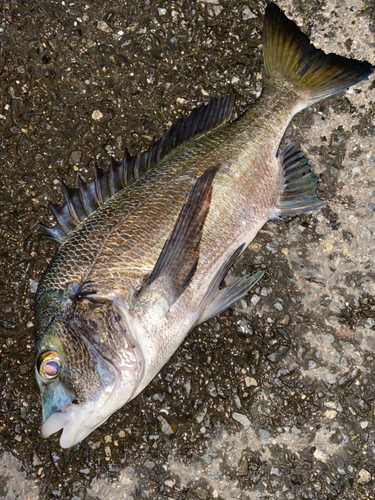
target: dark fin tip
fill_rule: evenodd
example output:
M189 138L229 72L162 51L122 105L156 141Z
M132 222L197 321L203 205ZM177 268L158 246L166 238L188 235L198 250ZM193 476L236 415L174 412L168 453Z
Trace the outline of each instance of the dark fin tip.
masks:
M288 19L279 7L273 3L269 3L266 9L264 20L263 37L265 72L265 85L272 85L275 79L279 77L295 85L296 94L300 97L303 108L358 83L369 76L375 69L369 62L346 58L332 53L327 54L313 45L308 38L297 26L292 20Z

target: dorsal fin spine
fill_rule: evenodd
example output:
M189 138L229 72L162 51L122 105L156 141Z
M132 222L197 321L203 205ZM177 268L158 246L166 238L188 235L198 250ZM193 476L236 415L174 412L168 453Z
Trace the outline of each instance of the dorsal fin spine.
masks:
M135 160L133 172L134 178L136 181L139 177L139 171L141 156L141 151L143 144L141 141L139 145L139 150L138 152Z
M86 216L89 215L90 211L89 205L87 200L86 189L85 191L86 185L86 183L85 183L80 175L78 175L79 192L80 196L80 200L84 210L86 214Z
M74 206L71 200L72 193L68 186L62 181L61 183L61 187L65 201L66 201L66 205L69 211L70 215L74 222L78 225L80 222L80 220L78 216Z
M125 156L123 162L123 184L125 188L128 184L129 172L129 161L131 157L127 149L125 151Z
M103 204L103 198L102 193L99 176L99 168L95 163L94 170L94 178L96 195L99 203L99 206Z
M50 203L49 204L48 203L49 209L56 219L60 227L66 235L68 235L71 229L70 229L65 221L65 220L61 215L58 209L54 204Z
M111 156L111 161L108 173L108 185L111 197L116 193L115 186L115 174L113 166L113 160Z

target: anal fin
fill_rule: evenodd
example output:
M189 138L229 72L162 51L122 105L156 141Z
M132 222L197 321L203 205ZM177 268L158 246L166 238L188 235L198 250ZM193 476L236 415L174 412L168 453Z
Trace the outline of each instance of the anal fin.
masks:
M204 297L198 310L198 319L197 324L204 322L223 311L245 296L252 287L260 280L264 273L263 271L259 271L251 276L247 275L243 277L238 277L228 286L220 290L219 286L244 248L243 243L226 261L217 273Z
M275 211L270 218L276 218L280 216L294 215L317 209L325 205L327 202L320 199L316 193L319 186L318 180L311 170L307 160L302 153L299 146L296 142L292 141L285 148L278 157L281 164L282 173L284 184L284 190L275 208Z

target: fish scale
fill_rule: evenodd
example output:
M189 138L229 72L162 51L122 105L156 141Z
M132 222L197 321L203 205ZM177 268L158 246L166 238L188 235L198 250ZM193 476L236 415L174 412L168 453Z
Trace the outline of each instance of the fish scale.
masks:
M252 143L242 137L249 134L249 122L253 122L251 111L236 126L237 130L229 128L208 133L190 146L189 155L183 150L184 163L177 152L169 156L159 167L157 171L150 171L146 178L141 179L128 190L137 188L148 194L147 187L151 187L149 198L133 213L125 215L112 234L106 237L105 246L106 252L99 251L95 260L95 266L85 278L100 283L103 294L106 288L112 289L113 285L109 271L114 267L121 269L124 283L130 295L134 288L154 266L167 236L173 227L183 204L187 198L194 180L219 158L223 165L229 165L229 174L215 180L213 188L220 192L212 200L213 210L208 218L202 242L202 256L205 248L217 247L218 223L223 247L233 236L233 220L246 219L249 225L262 225L268 218L270 207L274 206L278 193L278 163L267 169L271 162L264 158L256 158L252 151ZM129 197L134 196L139 200L138 193L124 192L124 196L113 199L113 205L103 217L116 219L121 212L129 207ZM257 185L259 197L252 200L258 216L245 200L242 209L238 202L239 197L244 197L243 191L237 188L243 184L250 185ZM86 233L84 220L81 234L72 240L72 245L78 245L79 236L84 242L84 251L91 253L91 242L95 240L96 234ZM284 131L282 125L288 121L282 115L280 120L274 123L272 129L268 129L268 135L274 139L276 132L281 139ZM134 263L137 263L139 274L134 281L129 282L127 269L134 270ZM164 176L165 171L169 173L174 170L182 173L170 184L170 177ZM233 152L242 150L242 157L232 164ZM101 227L106 225L98 208L96 215L100 220L96 224ZM262 125L259 132L255 125L252 132L255 136L262 132L265 141L267 141ZM258 103L261 109L258 114L269 107L269 101ZM232 195L225 200L222 195L223 190L229 191ZM239 177L234 176L233 169L239 170ZM270 190L268 185L274 181L274 189ZM205 161L197 162L197 158L203 156ZM236 203L237 213L233 210L234 199ZM225 214L231 213L231 217L226 221ZM75 279L69 276L68 281L80 281ZM72 249L68 248L65 253L70 254ZM226 254L233 250L231 245ZM207 274L207 270L203 268L202 273ZM233 245L241 243L233 241ZM211 225L215 230L210 231Z
M262 276L262 271L236 278L224 288L220 287L230 268L267 220L317 209L325 204L316 194L318 182L297 144L292 141L276 156L284 132L294 114L315 102L366 78L373 70L369 63L347 59L317 50L294 23L286 18L275 4L270 3L266 10L263 33L265 67L262 93L245 114L230 123L234 96L214 100L174 126L168 134L147 151L113 164L107 173L96 168L94 181L75 190L63 187L66 205L52 209L59 225L45 230L47 234L61 244L43 276L37 291L35 313L35 347L37 358L36 373L42 397L43 418L42 433L47 437L62 428L61 446L70 447L83 439L118 409L140 393L168 361L192 328L229 307L244 296Z

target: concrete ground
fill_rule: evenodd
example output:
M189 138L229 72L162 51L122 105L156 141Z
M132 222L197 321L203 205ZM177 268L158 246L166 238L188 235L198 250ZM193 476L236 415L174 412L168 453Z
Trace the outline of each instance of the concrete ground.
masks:
M108 422L71 450L61 450L56 436L46 440L40 436L41 410L33 365L33 304L37 283L57 247L40 235L36 222L51 223L46 202L62 200L58 185L61 178L73 186L78 171L86 178L92 176L91 161L107 167L110 154L121 160L125 146L135 152L140 141L148 145L154 136L160 137L177 118L211 97L235 88L239 114L254 102L261 89L261 28L265 2L233 0L179 1L23 1L1 2L0 37L1 216L0 227L2 281L0 288L0 499L84 499L88 500L157 499L275 499L358 500L375 498L375 457L374 434L375 375L374 369L375 327L374 294L375 256L375 152L372 144L375 131L375 86L373 77L354 88L319 103L295 116L285 136L299 142L321 182L321 195L330 202L320 211L268 223L232 270L232 276L262 268L267 271L258 286L232 309L194 330L164 369L140 396L110 418ZM375 62L375 20L373 0L279 0L279 6L302 27L316 45L327 51Z

